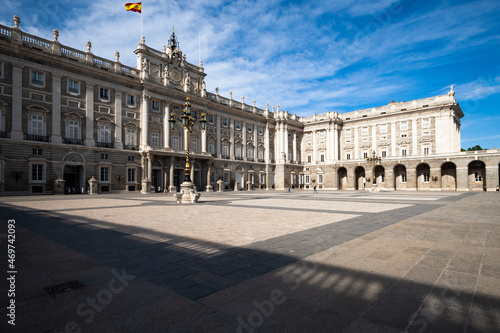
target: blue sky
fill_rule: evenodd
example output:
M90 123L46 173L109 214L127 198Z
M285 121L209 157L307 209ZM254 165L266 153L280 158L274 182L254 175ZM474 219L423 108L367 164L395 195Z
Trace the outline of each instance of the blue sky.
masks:
M200 53L207 75L207 90L214 93L217 86L226 98L232 90L234 99L240 100L243 95L248 105L255 99L258 107L281 105L280 109L302 116L331 111L344 112L385 105L392 101L408 101L447 93L452 84L465 116L462 120L461 147L466 148L478 144L485 148L500 147L500 0L460 1L418 1L369 0L309 1L248 0L231 1L205 0L174 1L143 1L143 30L147 45L160 50L166 44L174 26L182 49L190 63L198 64ZM52 29L59 29L61 43L84 51L87 40L92 42L94 54L112 60L116 51L120 51L122 63L134 67L137 61L133 52L140 39L141 15L124 10L125 1L96 2L73 0L4 1L0 19L0 24L11 27L13 15L21 17L21 30L52 40Z

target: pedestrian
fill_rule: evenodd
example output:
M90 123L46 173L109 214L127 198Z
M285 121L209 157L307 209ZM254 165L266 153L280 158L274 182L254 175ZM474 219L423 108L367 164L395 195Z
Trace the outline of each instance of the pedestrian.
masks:
M483 190L485 193L487 191L487 187L488 186L484 185Z
M313 189L313 193L317 193L316 184Z
M291 193L291 189L289 185L288 190L288 191L286 192Z
M497 185L496 190L496 192L499 192L500 190L499 185Z

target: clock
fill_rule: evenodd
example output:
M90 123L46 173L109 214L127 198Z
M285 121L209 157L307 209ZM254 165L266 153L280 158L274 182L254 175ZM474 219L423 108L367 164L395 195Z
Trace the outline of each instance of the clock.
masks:
M180 81L180 75L179 71L175 70L174 70L170 72L170 77L172 80L177 82Z

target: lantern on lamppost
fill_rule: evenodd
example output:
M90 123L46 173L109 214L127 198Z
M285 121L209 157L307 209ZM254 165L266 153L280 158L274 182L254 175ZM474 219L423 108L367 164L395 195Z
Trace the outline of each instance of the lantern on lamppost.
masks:
M191 179L191 168L189 155L190 139L190 134L192 133L194 124L198 122L202 131L206 131L206 125L207 121L205 118L205 113L201 112L201 116L199 119L192 116L191 108L191 104L188 97L186 100L182 114L179 118L175 116L173 110L170 115L169 122L169 126L171 131L173 131L178 120L186 131L186 149L185 174L184 181L181 185L184 195L188 195L193 189L195 192L194 185ZM188 198L184 199L184 197L182 201L188 201ZM193 201L190 198L189 201Z
M372 186L376 186L376 178L375 169L378 162L379 164L382 160L383 159L379 156L376 156L375 150L374 152L373 150L372 157L370 157L366 158L367 163L373 164L372 165L372 173L373 181Z

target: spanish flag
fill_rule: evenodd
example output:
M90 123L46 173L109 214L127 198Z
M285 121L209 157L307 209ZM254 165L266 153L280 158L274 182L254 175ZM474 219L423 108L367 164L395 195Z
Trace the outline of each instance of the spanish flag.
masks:
M142 14L142 3L140 2L138 3L126 3L125 5L126 11L129 11L138 12Z

